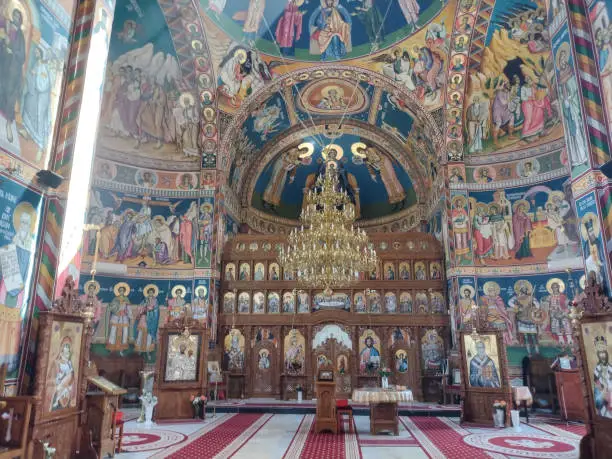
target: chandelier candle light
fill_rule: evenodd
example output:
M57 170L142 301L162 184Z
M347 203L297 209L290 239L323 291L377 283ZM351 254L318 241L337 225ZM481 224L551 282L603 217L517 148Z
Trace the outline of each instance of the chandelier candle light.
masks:
M346 287L359 279L359 272L369 273L376 268L377 259L376 252L371 248L365 231L355 226L356 212L350 197L340 186L334 161L328 161L325 174L321 174L317 179L314 189L309 191L305 197L305 205L300 217L301 228L296 228L289 234L287 248L280 248L279 261L286 272L297 272L297 282L305 287L324 289L324 294L328 296L332 294L334 288Z

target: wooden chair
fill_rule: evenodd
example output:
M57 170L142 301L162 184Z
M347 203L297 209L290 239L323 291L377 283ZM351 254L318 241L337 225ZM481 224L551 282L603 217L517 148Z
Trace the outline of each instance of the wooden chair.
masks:
M455 398L460 398L461 392L461 385L453 385L448 383L448 377L445 376L443 379L442 392L443 393L442 400L443 405L451 404L455 404Z
M17 396L15 397L0 397L0 415L8 419L0 419L0 459L26 458L26 453L28 445L28 438L32 405L32 397L28 396ZM8 442L3 441L6 437L9 426L11 440Z
M115 452L121 452L121 448L123 436L124 425L125 421L123 419L123 412L115 409L112 420L111 435L114 442L114 446Z
M344 416L348 416L349 424L349 432L353 434L354 425L353 414L353 410L346 399L342 399L340 400L336 400L336 405L337 421L340 428L343 422Z

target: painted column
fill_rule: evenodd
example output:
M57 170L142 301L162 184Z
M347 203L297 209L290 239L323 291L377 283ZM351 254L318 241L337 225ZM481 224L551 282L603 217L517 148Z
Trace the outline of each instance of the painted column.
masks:
M49 167L63 177L64 181L55 197L49 200L43 232L44 236L43 253L35 301L35 305L40 309L48 308L54 297L59 295L68 273L78 282L80 260L80 249L88 195L98 122L109 42L115 5L113 0L81 0L77 5L62 106L54 156ZM81 112L83 106L88 108Z
M600 70L596 57L595 41L592 31L592 22L599 23L605 13L601 8L591 7L591 15L585 0L569 0L565 3L547 5L554 65L565 135L567 155L571 171L572 190L576 203L577 217L586 272L594 271L597 279L609 289L612 277L611 264L606 241L610 238L610 228L604 216L609 214L610 203L607 179L599 170L600 166L610 160L610 141L607 117L611 115L604 110L600 77ZM603 51L607 50L604 36L600 36L600 45Z

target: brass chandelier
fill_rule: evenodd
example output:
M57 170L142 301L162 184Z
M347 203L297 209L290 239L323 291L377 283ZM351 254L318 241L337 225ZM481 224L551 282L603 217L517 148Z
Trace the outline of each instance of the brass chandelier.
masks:
M296 273L298 284L305 288L322 288L327 296L331 295L334 288L346 287L359 279L359 272L369 273L376 268L377 258L376 252L371 248L365 231L355 226L356 214L355 207L347 191L340 189L336 161L327 161L325 172L317 177L314 189L309 190L305 198L304 207L300 216L301 228L295 228L289 235L286 249L282 248L279 254L279 261L286 272Z

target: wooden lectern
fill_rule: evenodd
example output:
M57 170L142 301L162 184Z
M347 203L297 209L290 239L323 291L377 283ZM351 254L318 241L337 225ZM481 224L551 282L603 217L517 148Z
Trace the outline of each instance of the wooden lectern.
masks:
M317 379L315 385L315 392L317 401L315 423L315 433L327 430L337 434L337 427L336 404L335 398L336 390L336 383L334 379L334 368L328 365L324 365L318 370Z
M83 436L83 440L89 443L90 438L98 457L114 456L115 452L114 426L113 422L119 405L119 397L128 391L100 376L88 377L88 381L96 390L86 392L86 398L87 430ZM82 445L82 450L87 450L86 445Z

